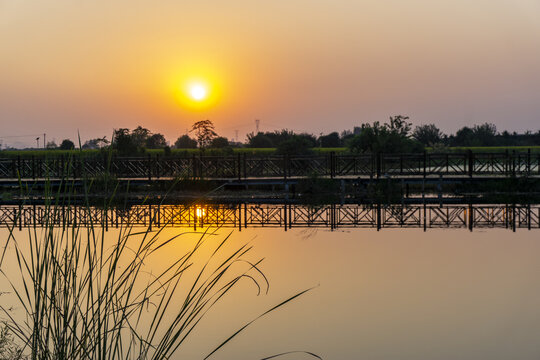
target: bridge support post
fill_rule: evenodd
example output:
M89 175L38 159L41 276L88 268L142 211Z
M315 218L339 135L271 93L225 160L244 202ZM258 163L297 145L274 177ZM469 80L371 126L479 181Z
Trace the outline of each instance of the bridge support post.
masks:
M238 179L240 182L241 178L241 155L242 154L238 153L237 158L237 163Z
M381 207L380 203L377 203L376 208L376 222L377 230L378 232L381 228Z
M247 164L246 153L244 153L243 156L243 175L244 179L247 179Z
M423 208L423 231L426 232L427 228L427 207L425 202L424 201Z
M381 173L382 157L381 153L377 153L376 156L376 172L377 178L380 178Z
M17 157L17 168L18 176L16 177L21 177L22 179L23 175L21 167L21 158L19 154Z
M531 174L531 150L532 149L528 148L527 153L527 176L530 176Z
M340 189L341 196L340 198L342 206L344 204L345 192L345 181L346 180L342 179L340 181Z
M516 153L514 149L512 152L511 160L512 158L512 177L515 177L516 175Z
M515 232L516 230L516 211L515 204L512 204L512 231Z
M151 181L152 177L152 165L151 156L149 153L147 157L148 176L148 180Z
M473 207L471 203L469 203L468 213L469 231L473 232L474 220Z
M288 158L286 154L284 155L283 156L283 173L284 179L286 182L287 178L287 166Z
M471 179L473 177L474 165L474 161L472 149L467 151L468 159L468 174Z
M426 178L427 172L427 153L424 149L423 156L423 177Z
M284 230L287 231L287 206L285 203L283 206L283 218Z

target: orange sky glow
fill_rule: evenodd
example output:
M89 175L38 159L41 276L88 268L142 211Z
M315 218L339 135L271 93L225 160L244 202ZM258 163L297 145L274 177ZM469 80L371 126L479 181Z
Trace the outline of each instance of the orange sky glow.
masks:
M436 2L425 0L400 1L298 0L260 3L246 0L218 1L113 1L75 2L66 0L30 1L0 0L0 119L3 136L46 133L49 139L76 138L78 129L83 139L112 134L113 128L142 126L164 134L171 143L196 121L211 119L221 135L234 138L236 129L242 142L255 127L254 119L259 119L263 131L285 128L317 134L348 129L363 122L382 121L395 114L409 115L414 124L435 123L444 131L453 132L462 126L492 121L501 129L537 131L540 115L540 4L537 0ZM202 101L192 101L186 89L195 81L207 86L208 96ZM33 139L20 138L20 142L30 145Z

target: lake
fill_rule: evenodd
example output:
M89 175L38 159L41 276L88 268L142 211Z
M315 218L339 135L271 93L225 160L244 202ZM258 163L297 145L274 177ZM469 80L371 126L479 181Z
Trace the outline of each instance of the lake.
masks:
M304 289L315 288L257 321L212 356L216 359L258 359L285 351L303 350L313 352L326 359L517 359L537 359L540 355L537 344L540 337L540 283L537 278L540 271L540 246L538 229L527 230L527 223L514 231L504 223L475 227L471 232L468 225L440 227L429 226L426 232L421 220L418 226L369 227L325 226L293 226L285 231L283 226L249 226L238 229L237 224L219 228L200 254L199 267L217 243L232 232L226 251L231 251L245 243L253 245L251 259L265 258L260 267L270 282L269 292L257 296L257 288L247 279L223 298L198 325L187 342L181 346L174 358L201 359L244 324L273 306ZM191 233L196 229L183 223L171 226L161 221L158 235L167 239L184 232L166 250L146 263L146 271L156 271L185 253L200 235ZM112 223L98 230L113 242L121 230ZM13 233L22 244L34 229L22 226ZM212 212L206 205L190 209L196 219ZM18 267L14 257L6 259L2 269L8 274ZM283 359L309 359L307 354L291 354ZM12 295L3 295L3 304L16 303ZM7 239L9 231L4 228L0 230L0 239ZM195 231L207 229L204 221ZM496 213L497 206L491 205L491 214ZM8 287L4 278L0 285Z

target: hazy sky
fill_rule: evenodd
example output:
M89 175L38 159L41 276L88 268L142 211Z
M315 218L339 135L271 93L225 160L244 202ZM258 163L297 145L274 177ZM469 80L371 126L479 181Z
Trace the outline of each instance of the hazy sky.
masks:
M540 0L441 1L425 0L324 0L250 1L246 0L146 1L0 0L0 136L46 134L48 139L76 138L78 129L83 139L112 134L113 128L143 126L163 134L172 142L194 122L208 118L213 120L221 134L232 138L239 130L240 140L255 128L254 119L261 119L261 130L273 130L284 127L317 133L351 128L356 124L386 119L395 114L409 115L415 124L434 122L448 133L464 125L493 121L500 130L540 130ZM199 79L209 84L213 101L196 108L182 99L182 89L190 79ZM0 139L6 144L35 143L33 137Z

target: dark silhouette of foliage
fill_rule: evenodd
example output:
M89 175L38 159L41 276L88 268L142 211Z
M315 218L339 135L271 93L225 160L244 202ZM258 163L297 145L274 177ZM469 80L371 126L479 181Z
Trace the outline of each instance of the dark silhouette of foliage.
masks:
M229 146L229 142L227 138L223 137L217 137L213 139L212 140L210 146L212 148L224 148Z
M497 137L497 132L495 124L485 123L481 125L476 125L472 128L466 126L460 129L456 132L455 136L451 136L449 141L451 146L493 146L498 144Z
M465 126L457 131L451 142L453 146L473 146L475 142L474 139L474 134L473 130L469 127Z
M117 150L119 154L126 155L132 154L137 152L138 148L133 139L128 128L121 128L116 130L115 129L113 140L113 147Z
M163 148L168 145L164 136L158 133L152 134L150 130L139 126L130 132L128 128L122 128L115 130L113 138L113 148L117 150L119 154L126 155L134 154L144 152L146 148L157 149Z
M317 146L317 140L315 136L311 134L304 133L296 134L292 130L283 129L283 130L271 132L259 132L256 136L252 133L248 135L248 147L274 147L279 148L282 143L296 137L300 137L303 138L313 147Z
M416 127L413 132L412 137L424 145L429 146L440 143L442 140L443 134L437 126L433 124L428 124L422 125Z
M108 145L109 143L105 136L104 137L87 140L82 146L82 149L99 149L104 147Z
M349 141L349 140L353 138L355 134L352 131L348 130L343 130L340 135L340 138L342 146L347 144ZM361 129L361 127L355 127L355 131L357 128L359 132Z
M59 147L60 150L72 150L75 148L75 144L71 140L67 139L64 139L61 143Z
M146 148L151 149L161 149L166 147L167 145L166 139L165 139L164 135L157 133L150 135L146 140L145 145L146 143Z
M505 131L498 133L495 125L490 123L463 127L452 135L446 135L434 124L417 125L412 132L408 116L397 115L390 117L388 122L383 124L379 122L361 124L361 126L354 126L353 131L332 132L319 137L306 133L295 133L288 129L248 134L245 146L253 148L277 148L279 153L305 153L307 149L318 147L329 148L347 146L351 152L386 152L386 153L423 151L425 146L431 147L433 151L448 151L448 147L515 146L540 146L540 131L519 133ZM163 134L155 133L139 125L131 131L126 128L117 129L113 136L112 146L119 154L131 155L143 152L147 149L162 149L169 146ZM210 119L194 123L190 131L198 138L193 140L188 134L179 137L174 144L175 148L184 149L200 147L202 149L209 148L224 149L232 145L241 146L241 144L231 143L224 137L219 137ZM104 137L87 140L82 149L103 149L109 145L108 140ZM76 146L67 138L58 149L72 149ZM56 145L49 141L46 148L54 149Z
M260 132L255 135L252 133L248 134L247 137L248 142L247 143L248 146L254 148L271 148L275 147L274 143L270 137L261 132Z
M47 141L46 149L48 149L53 150L58 148L57 144L53 141L49 141L48 143Z
M210 120L205 120L194 123L190 131L195 133L198 145L201 148L205 148L209 146L214 138L218 136L216 132L215 133L215 128L213 124Z
M497 130L495 124L485 123L481 125L475 125L473 128L474 137L476 142L483 146L492 146L496 144L496 138Z
M356 153L363 152L380 153L378 152L389 153L403 153L424 151L421 143L411 138L409 134L411 127L411 123L405 122L409 117L398 115L394 117L390 117L389 123L382 125L378 122L371 124L362 124L358 135L356 135L349 140L347 145L350 151Z
M319 145L324 148L333 148L342 146L342 143L339 134L336 132L332 132L332 133L325 135L319 137L318 142L319 140Z
M397 115L393 117L391 116L389 119L389 123L384 125L391 131L391 132L399 134L401 136L408 137L411 129L412 123L407 122L407 120L410 120L408 116Z
M150 130L147 129L140 126L136 127L131 133L132 140L135 145L139 148L146 146L147 140L150 136L151 134Z
M310 154L313 147L313 142L308 138L304 136L298 135L293 135L288 139L280 143L277 147L276 152L279 154L295 155L299 155Z
M196 148L197 146L197 141L191 138L187 135L181 135L176 141L174 145L175 148L180 149Z

